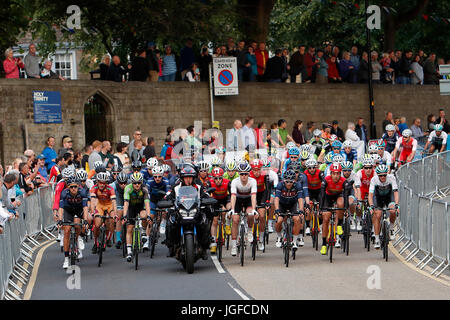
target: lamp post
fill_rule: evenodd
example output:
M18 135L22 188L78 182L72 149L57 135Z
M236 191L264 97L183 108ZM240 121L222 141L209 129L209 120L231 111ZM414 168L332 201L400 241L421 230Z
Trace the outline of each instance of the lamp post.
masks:
M371 42L370 31L368 23L369 17L368 12L369 14L369 10L368 0L365 0L365 6L366 28L367 51L368 57L368 72L369 98L370 120L370 134L372 139L376 139L376 127L374 111L375 104L374 103L373 87L372 80L372 75L371 52Z

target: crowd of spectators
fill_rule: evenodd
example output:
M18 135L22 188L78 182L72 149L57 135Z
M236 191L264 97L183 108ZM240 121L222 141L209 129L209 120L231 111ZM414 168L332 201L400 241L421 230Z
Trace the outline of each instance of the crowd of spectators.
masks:
M226 45L220 45L213 49L203 46L198 55L193 48L193 41L189 38L178 54L173 51L171 45L166 45L160 50L156 48L155 42L148 42L147 47L138 49L135 55L126 64L122 64L119 56L104 55L98 69L91 71L91 75L100 74L98 79L118 82L131 81L174 81L179 80L195 82L208 80L209 65L214 57L237 57L238 81L286 82L297 83L368 83L369 62L372 69L372 78L374 83L402 84L439 84L440 75L438 66L446 63L443 58L437 58L435 53L425 54L423 50L414 53L410 50L391 50L384 52L361 52L357 45L346 51L341 51L340 47L329 44L322 48L311 46L300 45L291 52L287 49L275 49L270 53L264 42L251 41L247 44L243 39L236 44L233 39L229 38ZM19 68L24 69L28 78L47 78L64 80L64 78L52 71L52 60L45 60L41 66L42 59L36 55L36 46L32 43L29 47L29 51L23 60L13 57L12 48L6 50L3 65L7 78L19 78Z

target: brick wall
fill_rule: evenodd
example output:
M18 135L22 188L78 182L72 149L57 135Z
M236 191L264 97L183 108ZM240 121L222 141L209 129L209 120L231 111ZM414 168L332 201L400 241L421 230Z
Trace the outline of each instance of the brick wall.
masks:
M139 127L145 136L151 136L155 138L158 151L163 143L166 127L170 125L176 128L185 128L198 120L203 121L203 127L211 126L210 102L208 85L204 83L175 82L171 83L117 83L106 81L77 81L6 79L0 79L0 120L3 129L4 159L7 164L24 151L24 130L27 145L37 153L44 149L46 138L50 135L55 135L58 144L64 134L72 135L75 149L80 149L85 145L84 114L84 103L92 94L99 93L109 103L110 107L113 142L118 142L121 135L129 135L131 141L134 130ZM327 85L305 84L244 83L239 87L240 96L218 97L214 98L215 120L219 120L222 129L231 128L235 119L243 119L249 115L255 117L255 125L262 120L269 125L281 118L287 119L289 132L297 119L303 120L304 124L311 120L319 123L336 119L340 122L340 126L345 132L348 121L355 121L357 117L362 116L368 126L370 117L368 106L368 90L366 85ZM440 96L438 86L426 86L374 85L377 133L381 134L381 124L387 110L392 111L395 116L405 116L409 126L415 116L422 118L422 125L426 127L426 116L430 113L437 114L439 109L450 107L450 96ZM63 124L35 124L33 118L32 90L61 91L61 96Z

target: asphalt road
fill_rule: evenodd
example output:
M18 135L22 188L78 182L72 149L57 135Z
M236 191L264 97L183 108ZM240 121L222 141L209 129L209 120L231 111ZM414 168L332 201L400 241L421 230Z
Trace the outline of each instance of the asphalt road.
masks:
M206 261L196 261L194 274L190 275L185 272L180 263L173 258L166 258L167 247L157 244L155 256L152 260L146 255L140 260L141 264L139 271L135 271L133 265L122 258L121 251L114 248L107 249L102 267L97 268L97 256L90 253L92 241L88 243L80 264L81 276L81 289L69 290L66 285L69 275L62 269L63 257L56 242L44 252L31 299L167 299L188 300L193 299L206 300L255 299L312 300L329 299L450 299L450 287L413 270L400 260L390 251L389 262L382 260L382 251L372 249L369 253L363 248L362 236L354 233L351 238L350 255L346 256L339 250L335 249L333 263L312 248L311 239L306 237L305 247L298 249L296 261L291 261L288 269L283 265L282 250L274 246L275 234L271 234L270 241L265 253L258 252L255 262L251 260L250 249L246 251L245 265L241 267L238 257L233 257L225 249L222 267L226 273L219 273L211 258ZM371 290L367 284L370 276L370 280ZM373 280L379 274L379 281ZM374 275L373 270L378 270Z

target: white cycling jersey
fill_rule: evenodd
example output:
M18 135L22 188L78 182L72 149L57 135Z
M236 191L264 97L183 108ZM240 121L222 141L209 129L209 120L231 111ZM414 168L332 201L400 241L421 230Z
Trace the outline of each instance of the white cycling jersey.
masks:
M377 190L377 194L381 196L387 196L392 191L396 191L399 189L398 188L395 176L391 174L388 174L386 178L386 182L382 183L379 178L376 174L371 180L369 190L370 193L375 193L375 190Z
M269 178L269 182L272 183L273 187L276 188L278 184L279 181L277 173L276 174L273 170L269 170L268 173Z
M447 133L443 131L441 133L438 137L435 130L431 132L428 139L428 142L430 142L443 145L445 144L446 146L447 142Z
M257 183L255 179L250 177L249 176L247 183L243 185L240 178L234 179L231 184L231 194L234 195L239 198L246 198L251 197L251 194L256 194L257 192Z
M389 167L392 163L392 157L390 153L386 151L384 151L383 156L381 158L383 163L387 165Z

